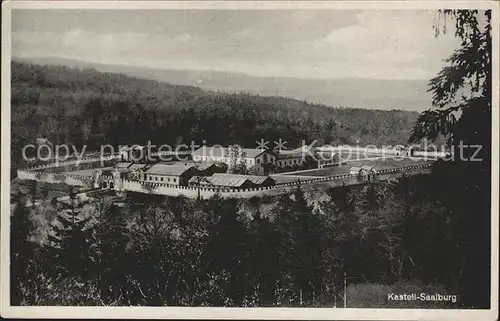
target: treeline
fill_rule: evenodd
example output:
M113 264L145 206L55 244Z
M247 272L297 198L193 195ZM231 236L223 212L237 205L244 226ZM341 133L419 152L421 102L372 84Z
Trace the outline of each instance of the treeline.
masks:
M288 142L288 147L296 147L304 140L310 142L315 139L320 139L328 143L345 144L399 144L407 141L411 128L418 116L416 112L370 110L327 107L281 97L263 97L247 94L228 94L209 92L194 87L180 86L129 77L120 74L102 73L89 69L76 69L60 66L43 66L12 62L12 79L12 143L13 161L19 160L21 147L40 136L59 144L70 143L79 146L86 144L91 149L99 149L100 144L145 144L149 140L156 144L169 144L207 141L208 144L241 144L252 148L262 139L272 142L281 138Z
M375 289L412 290L460 294L456 266L461 259L454 242L455 235L447 212L433 195L435 182L429 177L418 176L389 182L372 181L360 191L353 191L346 187L327 190L321 195L304 193L299 187L295 192L275 198L255 198L247 200L225 200L215 197L209 200L196 200L130 193L121 207L109 202L109 197L96 198L90 208L81 205L70 192L70 203L54 208L54 217L48 228L39 228L41 213L51 206L46 202L29 210L24 205L24 195L18 195L11 223L11 304L16 305L143 305L164 306L342 306L344 274L348 277L348 307L459 307L459 303L441 302L387 302L387 293Z

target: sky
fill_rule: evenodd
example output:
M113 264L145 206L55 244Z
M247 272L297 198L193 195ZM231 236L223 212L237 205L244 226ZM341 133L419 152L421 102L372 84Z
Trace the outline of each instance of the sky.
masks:
M164 69L190 69L240 72L255 76L310 78L414 79L428 80L442 68L443 62L460 43L453 35L453 28L449 28L448 34L434 37L433 22L436 13L432 10L370 10L366 11L352 10L142 10L12 10L12 55L19 57L59 57L99 63L132 65Z

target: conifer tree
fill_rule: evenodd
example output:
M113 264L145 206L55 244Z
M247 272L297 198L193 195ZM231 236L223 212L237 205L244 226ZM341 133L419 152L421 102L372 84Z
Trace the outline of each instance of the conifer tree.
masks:
M39 189L40 189L38 181L36 179L34 180L29 180L28 183L29 187L30 199L32 206L35 206L35 204L38 199ZM37 175L40 175L38 172Z
M215 210L212 215L217 216L217 222L211 227L209 243L205 253L205 257L209 272L222 271L229 271L229 282L225 290L227 296L231 305L240 306L245 298L246 286L246 265L244 249L245 247L244 240L245 228L238 215L237 201L234 199L224 200L217 198L209 200L211 208Z
M314 293L318 293L320 289L320 280L321 270L320 265L321 256L320 252L321 240L320 222L318 216L312 213L312 207L308 205L306 197L300 185L299 185L293 194L294 200L291 210L295 218L295 225L294 236L296 247L295 260L295 277L299 291L299 304L311 303Z
M176 267L179 257L175 249L175 241L179 227L171 210L163 208L157 203L153 203L138 209L135 220L130 227L131 237L131 241L129 253L130 259L130 277L133 291L132 301L137 304L144 304L157 306L173 304L178 281L178 271L176 271Z
M380 192L381 187L380 184L377 184L371 181L368 181L363 191L364 193L364 199L361 205L362 209L366 211L375 211L381 205L382 201L382 196Z
M118 206L111 204L104 209L101 215L95 218L97 222L95 229L98 259L97 271L100 281L100 285L102 294L112 296L114 300L120 292L120 288L126 283L126 276L129 274L128 267L129 269L127 247L129 240L129 234L126 226L126 222L122 211Z
M324 272L328 272L327 277L334 283L325 285L329 295L338 295L336 289L341 288L344 273L356 273L355 269L361 269L361 259L363 255L362 250L360 237L361 233L361 227L359 218L356 209L360 209L357 203L357 199L347 186L336 187L326 190L330 200L323 202L322 206L324 213L322 217L322 240L323 248L321 254L325 261Z
M61 203L61 208L53 225L48 237L50 249L54 254L54 272L56 272L56 276L67 275L74 275L82 277L89 276L91 272L95 258L94 252L93 230L89 223L90 217L84 217L82 212L83 204L78 200L76 192L74 188L70 188L68 195L68 203Z
M294 273L296 264L295 260L296 246L295 232L296 226L295 215L292 210L293 202L289 195L281 195L278 199L275 212L275 231L278 241L276 252L277 261L281 272L281 276L277 281L277 300L278 304L291 304L298 296L298 289L295 289Z
M277 246L279 241L274 230L274 223L270 221L268 217L265 217L258 211L254 217L250 227L250 232L247 241L247 249L250 262L249 271L252 274L254 287L257 288L257 300L258 306L271 306L276 304L276 286L281 274L281 270L276 255Z

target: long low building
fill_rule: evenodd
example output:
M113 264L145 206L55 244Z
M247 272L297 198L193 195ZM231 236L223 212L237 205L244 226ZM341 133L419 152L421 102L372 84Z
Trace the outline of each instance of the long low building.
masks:
M189 181L189 185L194 186L215 186L220 187L243 188L250 188L275 185L275 180L268 176L243 175L229 174L225 174L217 173L211 176L196 176L192 177Z
M350 170L350 174L364 176L372 175L377 174L377 171L375 167L371 166L363 166L359 167L351 167Z
M155 164L145 171L145 181L149 182L162 183L177 185L187 185L190 178L197 174L197 169L193 164L189 165L181 164L175 164L171 165L158 163L159 164Z
M232 147L228 148L220 146L204 146L193 152L192 156L193 160L199 162L221 162L229 165L233 164L244 164L248 169L252 168L260 175L266 175L276 169L291 168L303 166L309 159L314 160L313 154L308 153L300 149L288 151L284 151L276 152L264 149L256 149Z
M330 166L337 166L341 165L346 162L341 159L341 155L340 153L330 152L318 152L316 157L317 159L317 164L318 168L322 168Z
M220 146L203 146L192 153L193 160L197 162L221 162L229 165L244 164L248 168L255 167L256 172L262 175L265 175L269 169L276 161L276 154L271 151L263 149L258 149L242 148L235 146L227 148Z
M291 153L277 153L276 166L279 168L293 167L298 166L302 166L306 161L305 154L298 152L295 152Z
M125 162L120 162L115 165L114 168L108 170L109 173L100 173L106 175L126 179L177 185L186 185L191 177L196 176L209 176L215 173L225 173L228 167L223 164L213 163L208 162L204 163L198 163L191 161L187 161L185 162L172 162L152 164L145 164Z

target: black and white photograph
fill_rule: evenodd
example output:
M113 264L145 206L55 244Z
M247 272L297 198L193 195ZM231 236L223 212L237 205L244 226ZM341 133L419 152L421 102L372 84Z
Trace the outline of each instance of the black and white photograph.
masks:
M104 317L115 311L121 316L138 317L154 313L165 318L189 318L372 319L456 319L495 320L498 313L498 1L409 3L405 2L252 2L213 1L181 2L83 1L79 3L12 1L2 7L2 316L73 317ZM88 314L63 307L94 307Z

